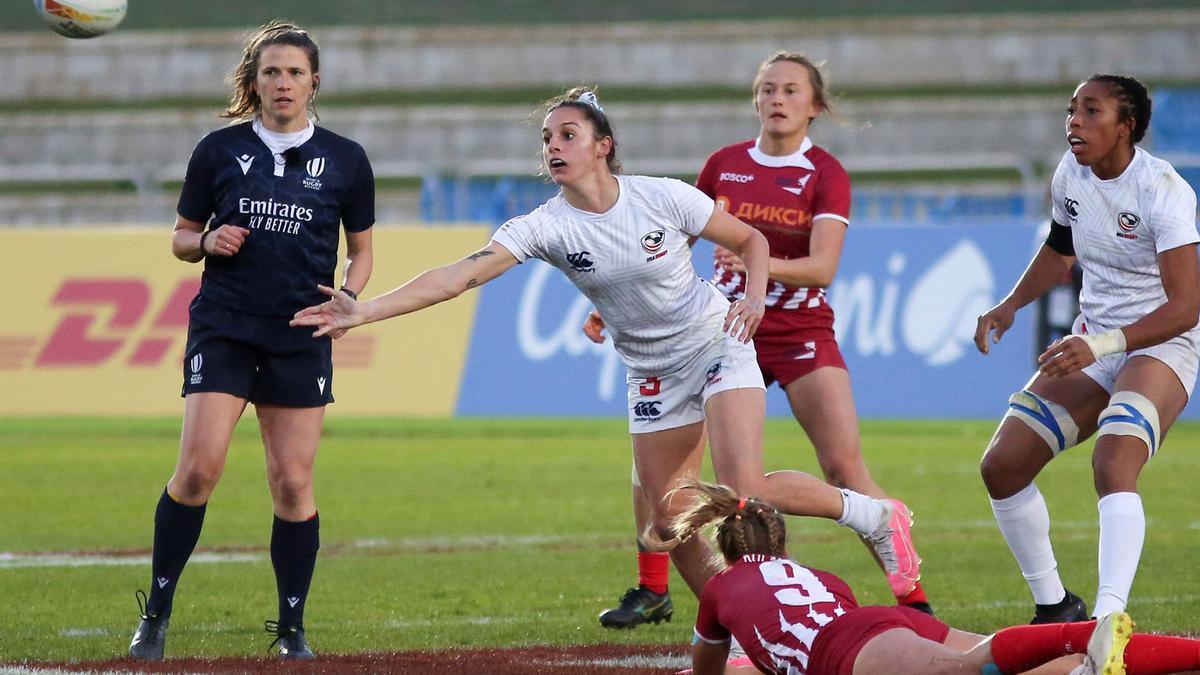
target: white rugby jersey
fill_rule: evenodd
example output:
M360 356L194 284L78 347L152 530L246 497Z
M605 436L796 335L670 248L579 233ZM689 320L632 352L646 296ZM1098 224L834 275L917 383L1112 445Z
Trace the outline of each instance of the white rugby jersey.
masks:
M1166 302L1157 261L1158 253L1200 241L1196 223L1196 194L1168 162L1154 157L1140 148L1136 148L1130 164L1119 177L1109 180L1098 179L1089 167L1080 165L1069 151L1062 158L1053 177L1051 189L1054 221L1071 228L1074 250L1084 273L1080 299L1081 317L1086 323L1087 332L1092 334L1127 326Z
M521 262L534 257L559 268L592 303L604 320L619 354L633 376L652 376L673 372L720 336L730 303L709 283L695 274L688 239L700 233L714 212L714 201L692 186L674 179L618 175L619 195L615 205L602 215L579 210L569 204L560 193L528 214L511 219L499 228L492 239L507 249Z

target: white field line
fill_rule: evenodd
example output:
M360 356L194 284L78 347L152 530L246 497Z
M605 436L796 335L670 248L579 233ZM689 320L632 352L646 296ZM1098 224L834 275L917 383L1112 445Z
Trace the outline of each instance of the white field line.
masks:
M584 535L527 535L523 536L481 535L396 539L365 539L352 542L347 546L351 549L386 549L400 552L468 549L517 548L552 544L573 543L583 544L616 539L611 535L588 534ZM150 554L123 555L76 553L26 553L0 552L0 569L108 566L145 566L151 564ZM209 564L257 562L267 559L267 552L197 552L190 558L189 563Z
M666 669L677 670L690 667L692 660L689 656L679 656L662 655L658 656L632 656L616 658L584 659L553 660L542 660L533 662L553 666L560 666L564 665L586 667L626 668L639 670L654 669Z
M117 566L148 566L151 562L151 555L115 555L63 554L31 554L0 552L0 569L66 567ZM266 559L266 554L250 553L231 553L201 552L190 557L189 563L201 564L255 562Z
M77 675L81 672L87 672L93 675L145 675L140 671L131 671L127 670L115 671L75 671L59 669L39 669L9 666L0 666L0 675Z

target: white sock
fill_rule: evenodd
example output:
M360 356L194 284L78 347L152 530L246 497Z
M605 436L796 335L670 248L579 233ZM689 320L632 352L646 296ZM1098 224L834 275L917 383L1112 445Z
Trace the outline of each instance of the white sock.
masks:
M1045 500L1035 484L1031 484L1009 498L990 500L993 512L1000 530L1030 588L1036 604L1054 604L1063 600L1067 595L1057 571L1057 565L1049 536L1050 519Z
M861 535L869 535L878 529L885 510L884 501L867 496L848 489L840 489L842 496L843 508L842 515L835 521L840 525L848 527Z
M1145 538L1145 519L1142 501L1139 494L1134 492L1116 492L1101 498L1098 503L1100 526L1099 553L1099 581L1096 601L1093 610L1093 616L1100 617L1114 611L1123 611L1126 606L1131 586L1135 576Z

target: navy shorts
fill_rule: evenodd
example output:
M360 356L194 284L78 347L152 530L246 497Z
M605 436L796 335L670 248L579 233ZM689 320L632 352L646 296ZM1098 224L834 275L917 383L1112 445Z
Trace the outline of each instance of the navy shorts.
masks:
M203 392L227 393L254 403L292 407L319 407L333 402L332 387L332 341L329 337L312 338L312 327L292 327L288 325L289 318L262 316L235 311L198 296L190 304L188 334L184 360L182 396Z

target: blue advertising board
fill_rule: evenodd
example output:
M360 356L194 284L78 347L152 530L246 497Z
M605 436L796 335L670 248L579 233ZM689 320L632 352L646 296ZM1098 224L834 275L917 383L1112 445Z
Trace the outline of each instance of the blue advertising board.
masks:
M1011 289L1040 243L1037 224L1016 218L968 225L851 227L847 235L841 266L827 296L837 315L835 330L850 371L859 415L866 418L1000 418L1010 394L1021 388L1034 372L1034 307L1022 309L1013 327L986 357L978 353L972 342L977 318ZM459 415L533 415L624 416L625 408L624 368L611 344L593 345L580 331L590 305L556 269L533 260L482 287L457 409ZM711 274L711 247L701 241L693 256L699 275ZM777 416L791 415L781 390L771 387L767 412ZM1200 411L1200 404L1187 410L1190 417Z

